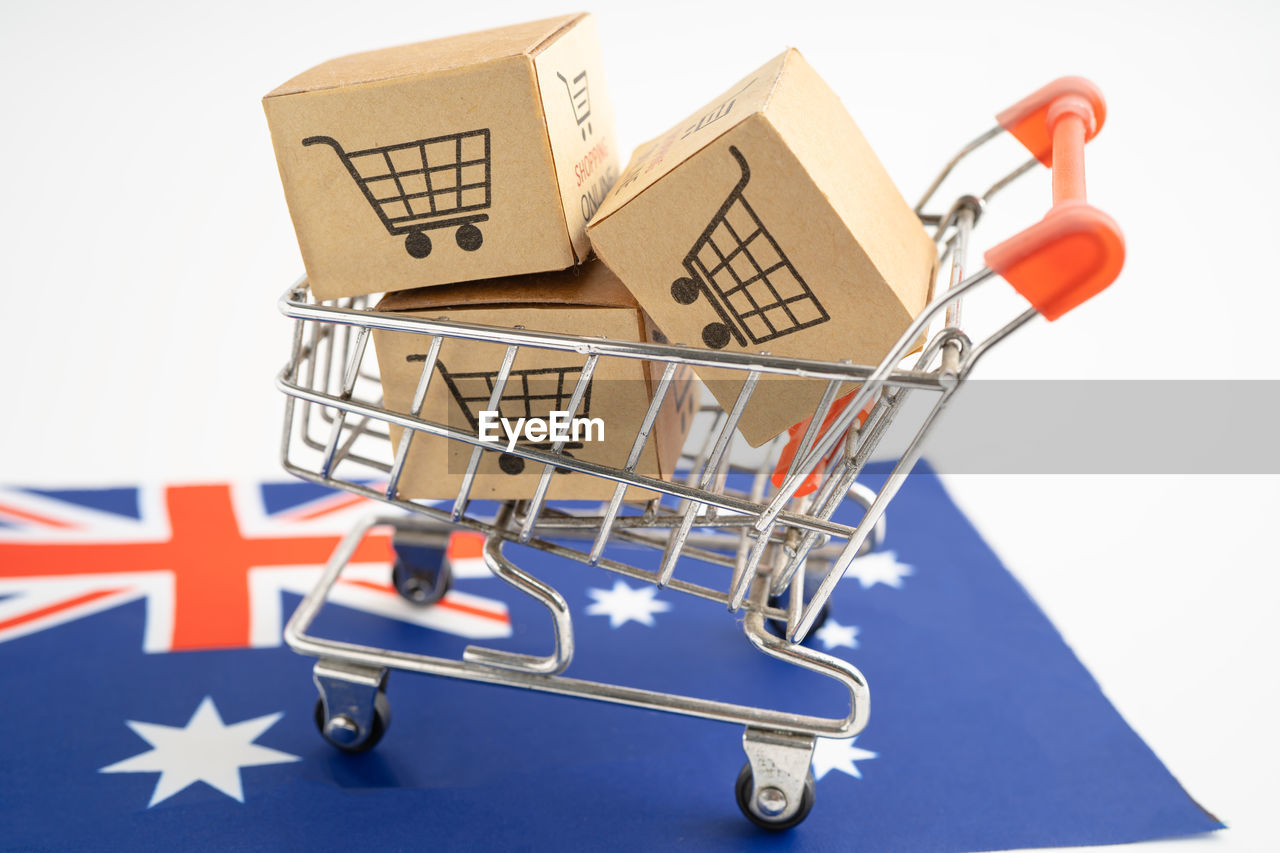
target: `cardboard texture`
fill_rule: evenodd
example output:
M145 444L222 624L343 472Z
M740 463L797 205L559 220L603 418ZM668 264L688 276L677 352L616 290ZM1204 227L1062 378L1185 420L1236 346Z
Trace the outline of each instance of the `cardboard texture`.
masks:
M490 281L420 289L385 296L377 309L418 316L509 328L519 325L538 330L625 341L663 340L621 283L603 264L594 260L571 270ZM564 449L576 458L620 468L624 465L663 368L637 359L599 359L583 404L575 415L603 420L603 440L571 441ZM499 344L445 338L420 417L475 433L506 348ZM516 357L499 409L504 418L547 417L550 410L565 410L587 357L562 351L522 348ZM460 489L472 445L416 432L398 490L402 498L454 499ZM636 470L645 476L669 478L676 464L701 393L692 368L680 367ZM424 335L378 331L373 333L386 407L409 415L431 338ZM502 454L508 439L499 426L500 443L483 455L471 493L475 498L519 499L532 497L544 466ZM552 477L548 494L551 499L606 499L612 496L614 482L577 473L559 472ZM651 498L652 492L631 488L627 500ZM405 431L392 425L391 433L397 452ZM551 442L531 442L547 449Z
M288 205L313 294L321 300L564 268L583 261L590 250L584 226L618 175L613 108L606 92L594 18L580 14L339 58L313 68L270 92L263 101Z
M640 148L588 227L593 249L620 278L673 342L719 349L871 364L879 362L930 298L936 257L934 245L837 97L793 48L767 63L664 134ZM764 377L742 417L738 429L752 446L759 446L815 410L826 383L782 377ZM743 374L699 368L699 375L726 410L741 391Z

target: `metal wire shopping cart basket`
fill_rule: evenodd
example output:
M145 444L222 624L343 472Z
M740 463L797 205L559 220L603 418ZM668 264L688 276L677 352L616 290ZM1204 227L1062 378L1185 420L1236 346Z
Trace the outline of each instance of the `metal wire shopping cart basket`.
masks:
M580 414L582 418L590 417L591 384L589 381L581 398L581 409L569 410L565 408L571 397L571 390L566 383L576 386L575 378L581 375L581 366L563 366L509 371L494 409L502 418L522 418L547 417L553 410ZM480 425L478 414L493 397L499 378L498 372L482 371L451 373L437 357L436 365L442 378L472 429L479 435ZM526 465L523 458L503 451L499 456L499 466L505 473L513 475L521 473ZM583 448L582 442L570 440L561 444L560 451L568 455L567 451ZM551 443L525 442L525 446L549 450ZM409 355L409 361L426 361L427 355Z
M488 214L476 212L488 209L491 203L490 161L490 131L485 128L346 153L339 141L327 136L311 136L302 141L303 146L324 144L333 148L390 234L394 236L404 234L406 251L415 258L426 258L433 249L427 230L456 227L455 239L459 247L467 251L476 251L482 244L484 236L476 224L489 219Z
M363 299L324 303L311 302L305 282L285 293L280 308L295 321L292 356L277 382L288 396L282 451L284 468L303 479L353 492L403 511L359 525L343 542L286 627L286 640L297 652L316 657L317 720L326 739L346 750L370 748L386 727L386 673L396 669L550 692L725 721L745 727L743 742L748 761L734 787L742 812L760 826L778 829L798 824L813 805L812 755L816 737L851 738L868 720L868 684L853 664L802 645L850 562L875 545L883 529L885 510L919 457L924 438L984 353L1040 313L1053 320L1110 284L1123 263L1123 241L1113 221L1083 201L1083 145L1103 124L1105 106L1095 86L1077 78L1063 78L1000 114L998 126L965 147L928 190L916 211L943 251L938 296L922 311L879 365L864 366L646 343L632 343L409 317L367 309ZM849 693L848 709L828 718L566 677L574 652L573 622L565 598L503 554L509 542L720 603L739 615L749 642L766 655L833 679ZM492 573L547 607L554 627L554 651L545 657L469 645L459 659L392 651L315 637L308 632L338 577L370 528L390 524L399 539L439 536L448 529L484 533L484 558ZM573 379L565 372L569 412L586 403L593 373L603 358L649 361L661 376L624 466L612 468L567 455L564 443L515 447L510 453L542 471L531 499L505 503L493 517L476 512L469 495L482 454L499 452L471 430L423 418L427 388L436 375L442 341L449 338L501 344L503 355L484 382L487 409L497 409L523 381L512 363L523 348L573 353L585 360ZM734 406L713 410L714 424L685 454L687 475L668 482L635 471L676 373L687 365L739 373L744 379ZM762 376L786 376L824 382L826 390L806 422L775 442L764 464L744 465L732 453L736 425ZM1003 187L1038 163L1054 166L1054 208L1043 220L986 252L984 269L965 274L971 232L985 206ZM388 427L444 438L471 447L466 474L452 506L438 507L403 499L397 491L409 440L393 452ZM961 196L944 215L923 212L928 201L962 157L1006 129L1036 155L978 196ZM421 335L425 354L414 399L406 412L384 406L366 348L373 329ZM986 338L971 340L959 323L963 298L998 275L1009 281L1032 305ZM865 465L910 394L934 395L884 484L874 492L858 481ZM561 469L615 483L611 499L593 510L547 502L548 483ZM396 581L408 599L427 605L447 586L445 568L399 564ZM629 486L660 493L640 513L620 511ZM695 562L720 567L719 581L693 580L685 567ZM865 510L856 525L833 520L847 498ZM637 546L624 553L656 557L650 561L605 548L613 541ZM901 363L924 332L928 343L905 367ZM852 399L837 399L850 382L859 386ZM775 488L770 474L777 459L783 460Z

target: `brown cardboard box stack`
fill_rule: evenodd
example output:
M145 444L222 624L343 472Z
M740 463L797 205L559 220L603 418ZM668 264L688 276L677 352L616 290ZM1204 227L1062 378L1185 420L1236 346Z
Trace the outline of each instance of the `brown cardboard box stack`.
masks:
M518 325L582 336L651 341L656 330L614 275L589 257L585 226L618 175L613 108L605 88L593 17L579 14L334 59L296 77L263 98L276 156L312 292L320 300L387 292L377 309L509 328ZM635 360L606 360L599 363L577 417L603 413L604 428L565 446L567 454L585 460L622 468L656 384L653 368ZM475 432L504 352L501 345L446 339L420 417ZM586 358L575 354L524 348L516 359L499 413L513 426L518 416L546 417L566 405ZM398 490L403 498L446 498L458 494L471 446L415 433ZM636 471L651 477L670 476L700 396L691 370L685 368L676 378ZM379 332L373 337L387 408L409 415L429 339L421 334ZM471 493L477 497L506 499L532 496L543 469L508 453L484 453ZM550 498L601 499L612 495L613 483L564 471L552 476ZM522 439L519 444L548 448L552 442ZM500 448L508 443L501 427L494 435ZM398 449L404 430L391 428Z
M626 341L667 341L727 350L876 364L928 300L936 258L934 247L837 98L794 49L787 51L636 152L621 179L593 18L575 15L336 59L305 72L264 97L264 107L312 292L321 300L384 292L379 311ZM660 367L625 359L601 359L578 416L603 420L605 441L572 441L565 449L576 458L621 468L653 392ZM500 344L445 339L420 417L476 433L504 349ZM498 414L545 417L566 403L586 359L576 354L521 348ZM471 445L415 433L399 488L402 498L447 498L457 494ZM812 411L826 383L768 376L738 425L749 444L760 445ZM637 472L670 478L700 394L691 370L684 367L667 399ZM429 340L419 334L375 332L374 341L387 408L409 415ZM504 452L484 453L472 493L480 498L530 497L543 469ZM613 482L562 471L551 479L549 498L600 499L612 494ZM699 368L699 374L723 406L733 405L741 376ZM527 433L521 443L549 447Z

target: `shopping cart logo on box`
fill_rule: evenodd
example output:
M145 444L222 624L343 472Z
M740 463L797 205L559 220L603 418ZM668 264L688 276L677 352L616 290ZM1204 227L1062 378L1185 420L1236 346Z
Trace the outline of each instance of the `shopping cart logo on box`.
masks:
M829 315L743 195L751 173L746 159L734 145L728 149L741 168L741 177L682 262L690 275L676 279L671 286L672 297L683 306L695 303L703 292L720 319L703 327L702 340L711 349L723 349L732 338L741 346L766 342L829 321Z
M490 155L490 130L484 128L347 153L336 139L320 135L303 139L303 146L322 144L331 146L391 235L405 235L405 249L414 258L426 258L433 249L428 230L456 227L455 238L458 246L467 252L480 249L484 238L477 224L490 218L483 211L491 206Z
M590 120L591 113L587 74L585 69L577 75L571 81L557 71L557 76L564 85L568 97L572 105L575 120L581 132L584 142L592 131Z
M735 106L738 96L752 87L758 78L754 77L735 92L723 100L686 129L680 138L684 139L700 131L709 125L729 115Z
M509 421L537 419L549 421L552 412L562 412L566 409L582 371L582 366L565 366L510 371L498 404L498 416ZM489 404L498 376L498 371L450 372L442 361L437 361L437 369L472 430L481 435L481 414ZM512 475L520 474L525 466L525 459L504 451L499 457L499 466L503 472ZM576 417L585 419L590 417L592 382L588 382ZM553 449L554 441L519 441L520 446L546 450ZM569 440L562 445L562 452L585 447L581 440ZM410 362L427 360L426 354L411 354L405 359ZM562 473L569 473L567 469L557 469Z

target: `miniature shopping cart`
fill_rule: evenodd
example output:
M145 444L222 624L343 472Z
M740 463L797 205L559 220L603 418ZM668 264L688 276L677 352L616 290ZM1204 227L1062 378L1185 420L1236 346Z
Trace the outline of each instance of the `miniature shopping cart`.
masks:
M682 262L690 275L673 281L671 295L679 304L692 305L703 293L721 320L707 324L701 333L704 344L716 350L727 346L731 336L741 346L763 343L828 321L829 315L746 200L744 192L750 177L749 165L737 147L729 146L729 153L736 159L742 175Z
M317 723L326 739L345 751L371 748L387 727L386 676L393 669L523 688L741 724L747 761L734 787L739 806L751 822L776 830L802 821L815 800L811 761L816 737L851 738L868 723L867 680L851 663L803 645L848 566L881 538L886 509L920 456L924 438L985 353L1039 314L1053 320L1110 284L1123 265L1123 242L1115 222L1084 202L1083 147L1103 123L1105 107L1098 89L1080 78L1063 78L999 115L999 125L964 148L931 186L916 210L942 250L937 293L878 365L865 366L650 343L621 342L523 329L491 327L370 310L365 299L312 302L305 281L286 293L280 308L295 321L292 354L277 383L288 396L282 456L285 469L301 478L364 496L401 511L363 523L344 540L286 627L285 639L297 652L316 657ZM849 704L834 716L817 716L644 689L617 682L589 681L564 674L574 658L574 625L568 602L556 589L526 572L503 551L509 542L722 604L729 612L724 629L740 623L751 645L767 656L830 678L847 691ZM525 654L473 645L456 658L386 650L313 636L309 631L335 583L370 529L389 525L400 542L469 530L484 534L483 559L492 573L545 607L551 616L555 644L550 655ZM441 343L448 338L496 343L493 375L484 379L488 409L498 409L522 378L512 363L525 348L585 359L576 374L564 373L569 412L585 403L596 366L624 359L646 362L660 375L624 465L607 466L568 456L564 444L516 447L510 452L541 471L531 497L484 513L471 500L471 485L483 454L499 452L472 429L431 421L421 411L429 384L448 376L438 365ZM708 367L742 377L733 406L709 409L710 429L693 431L679 477L669 481L639 474L636 467L679 370ZM971 234L988 201L1038 162L1053 166L1054 208L1044 220L984 253L985 268L966 273ZM806 419L774 443L762 464L735 452L735 427L764 376L812 381L823 391ZM403 498L397 490L410 438L417 434L444 437L470 449L466 475L453 501L433 506ZM962 195L944 215L926 213L923 208L962 157L1006 129L1035 155L979 196ZM374 330L421 335L423 358L418 386L408 409L385 405L367 344ZM988 335L971 338L960 323L964 297L998 276L1008 280L1031 306ZM872 491L859 479L890 424L909 421L903 402L919 393L932 399L884 484ZM448 585L447 568L414 560L408 547L398 549L396 585L410 601L429 607ZM613 483L612 498L594 507L548 501L548 485L561 469ZM658 493L642 510L621 511L629 487ZM836 509L851 505L860 521L836 521ZM390 426L404 430L404 439L393 453ZM924 349L906 360L924 334ZM468 389L468 400L486 396Z
M567 95L572 105L576 123L581 131L582 139L586 140L592 129L590 122L591 111L587 77L587 72L584 70L573 78L572 82L557 71L557 76L565 86Z
M391 236L405 235L405 249L413 258L426 258L433 249L428 230L456 227L455 238L457 245L465 251L475 251L482 245L483 236L477 224L490 218L484 213L491 205L490 160L490 131L486 128L347 153L338 141L329 136L311 136L302 141L303 146L322 144L332 146Z
M565 409L582 368L578 366L510 370L497 401L499 405L488 408L505 418L547 418L552 412L569 410ZM496 372L482 371L452 374L438 358L436 365L449 391L472 429L480 434L479 412L493 399L499 376ZM525 468L524 458L503 451L498 458L499 469L510 475L520 474ZM581 398L581 417L590 417L591 385L589 381ZM567 451L582 448L584 443L572 440L562 443L560 450L568 455ZM551 443L525 442L523 446L550 449ZM408 361L426 361L426 355L415 354L408 357Z

